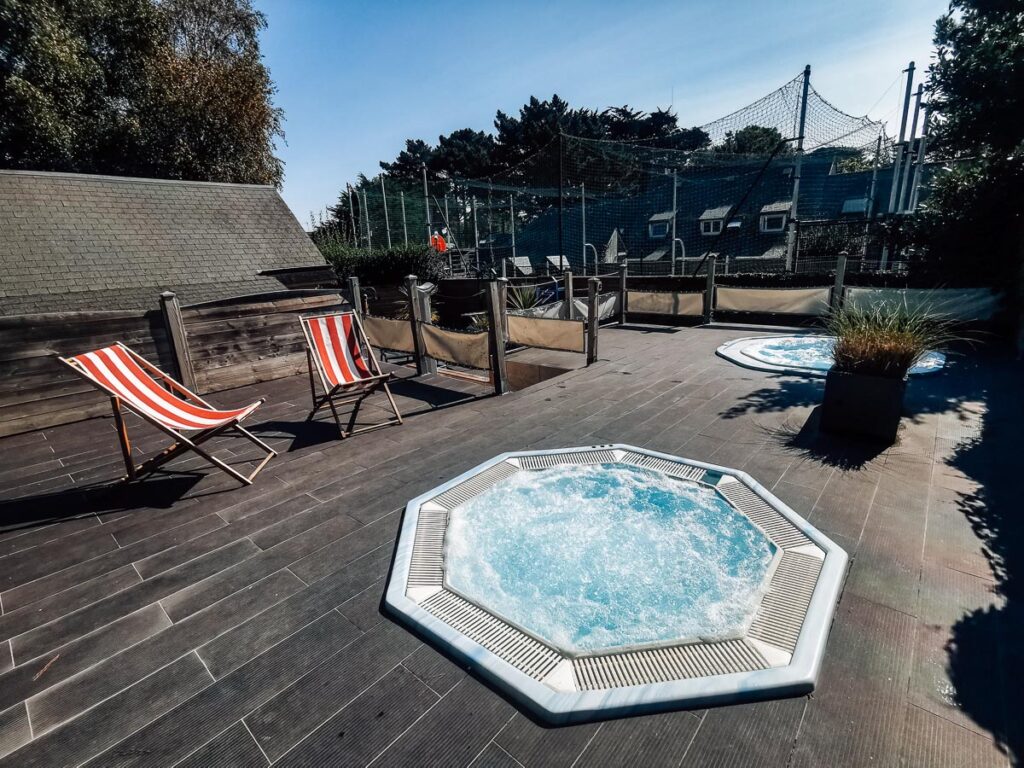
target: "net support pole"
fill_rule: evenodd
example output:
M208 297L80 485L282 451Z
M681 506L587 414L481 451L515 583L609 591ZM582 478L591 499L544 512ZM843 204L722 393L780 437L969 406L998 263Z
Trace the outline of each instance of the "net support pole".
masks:
M889 202L887 212L890 217L896 210L899 193L900 174L905 150L906 127L911 99L915 65L912 60L905 71L907 75L897 148L892 173ZM886 235L886 241L883 247L879 266L882 271L888 268L890 252L890 243L894 234L891 232Z
M582 268L584 277L587 273L586 258L587 239L586 236L586 210L585 183L581 183L581 223L582 235L581 239L582 245ZM597 276L597 266L595 260L595 267L594 272Z
M432 228L427 176L427 170L425 162L422 166L423 192L424 196L426 236L426 241L428 245L431 243Z
M628 267L626 263L619 264L619 280L620 302L619 325L624 325L626 321L627 305L628 292L627 291Z
M505 355L504 313L506 300L504 290L507 286L506 281L496 279L487 281L486 299L488 315L488 326L489 344L491 352L491 374L495 395L502 395L510 391L508 380Z
M488 179L487 210L487 222L488 232L487 236L489 251L490 268L493 270L494 266L494 237L492 183Z
M799 199L807 108L811 70L809 63L804 69L795 162L793 176L793 187L785 265L786 271L792 271L797 243L797 228Z
M930 105L926 104L923 117L922 130L921 135L919 139L917 157L912 182L907 210L914 213L918 204L920 185L923 173L923 169L927 144L930 113Z
M366 226L367 248L372 250L372 231L370 226L370 222L366 190L364 188L363 193L363 203Z
M848 256L847 251L838 253L835 278L830 298L830 309L833 313L839 311L842 304L845 278Z
M400 191L400 196L402 219L404 245L408 248L408 233L406 212L404 191Z
M479 274L480 262L480 250L479 233L477 211L475 196L474 194L471 198L471 204L473 224L474 234L474 247L476 266Z
M870 184L866 201L864 233L861 256L861 271L863 271L863 266L868 253L871 222L874 218L874 214L878 172L882 142L882 136L880 133L876 141L876 149L873 164Z
M559 152L558 179L558 192L559 196L558 205L558 233L559 255L559 269L564 270L564 201L564 176L563 143L563 135L560 129L558 142Z
M902 164L904 149L903 145L906 137L906 127L910 104L915 68L915 64L912 60L905 71L907 75L897 148L890 191L890 197L887 211L890 215L895 212L898 198L900 172Z
M705 289L703 299L703 305L702 318L704 324L710 324L713 320L714 310L715 278L717 254L713 253L707 257L707 272Z
M348 192L348 200L353 240L353 246L358 248L358 225L355 216L353 198L353 190L351 184L347 184Z
M910 175L914 164L912 160L912 149L917 129L918 121L921 110L921 104L924 86L919 84L915 96L915 103L911 125L907 143L906 161L904 164L897 205L898 212L904 212L908 209L909 198Z
M516 256L516 241L515 222L514 201L512 193L509 194L510 218L511 248L511 253L513 264L515 264ZM502 264L502 277L506 277L506 264L504 258Z
M598 360L598 334L599 328L598 305L601 283L597 277L590 277L588 281L587 308L587 330L586 351L587 357L586 362L588 366Z
M671 234L671 252L670 274L675 277L676 271L676 253L677 231L676 227L677 209L677 172L674 168L672 175L672 211Z
M390 249L392 246L389 218L387 203L385 183L383 173L380 177L384 215L387 247Z

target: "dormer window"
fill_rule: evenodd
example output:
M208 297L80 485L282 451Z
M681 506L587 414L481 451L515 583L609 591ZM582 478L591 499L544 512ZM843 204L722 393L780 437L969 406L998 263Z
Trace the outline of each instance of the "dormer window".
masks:
M791 201L784 200L765 205L760 209L759 232L766 234L775 234L784 232L787 226L789 214L792 205Z
M650 239L663 239L669 236L674 215L670 210L670 212L658 213L651 216L648 223L648 235Z
M706 236L710 236L717 235L722 232L725 220L728 217L732 207L731 205L724 205L706 209L698 218L701 235Z
M722 219L709 219L700 221L701 227L701 235L714 235L718 234L722 231L723 221Z

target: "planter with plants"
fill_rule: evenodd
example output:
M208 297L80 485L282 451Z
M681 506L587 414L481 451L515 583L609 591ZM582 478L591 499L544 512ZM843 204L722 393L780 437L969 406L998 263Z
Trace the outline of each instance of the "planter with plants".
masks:
M833 313L827 321L828 330L835 339L833 353L835 362L827 375L820 425L823 431L860 437L891 444L896 440L901 418L908 373L930 350L942 349L950 340L949 323L929 316L926 312L911 310L901 304L883 304L867 309L845 307Z

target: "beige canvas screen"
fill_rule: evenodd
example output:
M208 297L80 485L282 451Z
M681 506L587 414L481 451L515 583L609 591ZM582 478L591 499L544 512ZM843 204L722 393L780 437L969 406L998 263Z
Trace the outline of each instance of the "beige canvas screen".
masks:
M681 315L701 315L703 311L703 292L691 293L669 292L664 293L637 291L627 291L628 300L627 307L629 312L658 314Z
M935 315L966 321L991 319L998 308L1001 296L996 292L986 288L950 289L907 289L850 287L845 290L845 301L850 305L860 309L869 309L884 303L902 305L912 311L922 311Z
M580 352L585 352L584 322L572 320L559 320L508 315L508 325L509 339L512 343L541 348Z
M716 289L715 309L729 311L815 315L827 314L830 289L826 287L818 288L789 288L771 289L735 288L722 286Z
M490 365L488 334L486 332L464 333L447 330L423 323L422 328L426 356L464 366L486 370Z
M413 353L415 349L411 326L410 322L367 316L361 319L362 324L371 345L378 348Z

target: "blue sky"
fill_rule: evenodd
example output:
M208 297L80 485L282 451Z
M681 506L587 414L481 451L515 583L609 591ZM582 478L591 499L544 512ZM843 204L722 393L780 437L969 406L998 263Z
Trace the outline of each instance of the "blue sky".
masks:
M262 38L264 56L278 89L274 102L284 109L286 141L278 150L285 163L284 198L302 223L336 200L339 189L359 173L374 174L378 161L393 159L409 137L435 142L438 135L464 126L491 131L495 109L513 112L531 95L545 98L556 92L575 106L599 108L627 103L644 111L673 104L683 125L699 125L737 109L791 79L810 62L815 89L846 112L896 120L900 87L894 81L910 59L922 70L930 60L933 22L946 9L946 0L862 0L846 3L799 0L788 2L611 2L601 1L491 2L254 0L270 22Z

